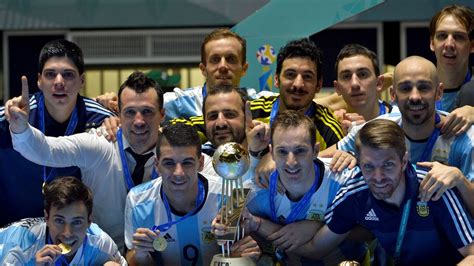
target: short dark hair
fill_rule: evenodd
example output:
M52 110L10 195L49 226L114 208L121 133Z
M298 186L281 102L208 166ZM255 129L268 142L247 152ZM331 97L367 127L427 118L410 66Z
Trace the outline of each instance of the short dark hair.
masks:
M225 94L229 93L234 92L238 93L242 101L243 107L243 111L245 114L245 102L250 99L245 88L241 88L225 84L227 85L217 85L209 89L206 96L205 97L204 96L202 109L203 119L205 122L205 117L206 113L205 108L207 100L208 97L214 95L221 94Z
M195 129L191 126L181 123L174 124L169 124L163 127L161 132L158 136L156 147L156 155L159 159L161 152L160 154L160 149L163 142L165 139L171 147L183 147L194 146L196 149L197 155L200 159L201 153L201 141L199 135Z
M316 140L316 127L313 121L309 117L305 115L300 112L293 110L287 110L278 114L271 128L271 142L273 143L274 134L277 129L280 128L287 130L292 127L297 127L301 125L305 126L309 132L310 138L311 146L314 147Z
M337 80L338 74L338 68L339 62L346 58L353 57L359 55L367 57L372 63L375 75L378 76L380 75L380 71L379 66L377 61L377 57L375 53L366 47L359 44L351 43L353 44L348 44L343 47L340 51L336 59L335 68L335 75Z
M201 45L201 63L205 65L206 65L206 53L205 48L207 44L208 43L212 41L227 38L234 38L238 40L242 47L242 64L246 64L246 40L236 33L232 31L228 28L219 28L214 30L206 36Z
M401 127L396 123L390 120L386 119L374 119L374 120L367 122L358 132L355 139L356 151L357 156L359 157L362 147L368 147L374 149L394 149L399 156L402 161L406 151L405 134Z
M118 106L121 111L121 96L122 92L125 88L129 88L137 93L141 93L145 92L150 88L154 89L157 94L158 104L160 111L163 107L163 92L159 84L142 72L136 71L130 75L124 83L120 86L118 94Z
M278 77L281 71L284 60L297 57L308 58L315 63L316 67L317 81L321 80L322 76L322 53L318 46L313 42L307 38L303 38L301 39L293 40L289 42L283 47L279 51L277 58L277 62L276 73Z
M89 217L91 215L93 206L93 198L91 190L77 178L72 176L65 176L63 177L59 177L44 186L44 207L47 214L49 214L51 207L55 207L61 209L75 202L79 201L84 203L86 207L88 215Z
M429 28L430 32L430 38L433 39L435 35L437 26L439 22L447 16L453 16L457 21L463 25L469 35L469 39L471 42L474 38L474 11L470 7L466 6L453 4L454 5L449 5L445 7L436 13L432 18L430 22Z
M80 75L84 74L84 64L83 53L81 49L74 43L64 39L56 39L45 44L40 51L38 67L38 73L42 73L45 64L50 58L55 57L65 57L71 60L77 68Z

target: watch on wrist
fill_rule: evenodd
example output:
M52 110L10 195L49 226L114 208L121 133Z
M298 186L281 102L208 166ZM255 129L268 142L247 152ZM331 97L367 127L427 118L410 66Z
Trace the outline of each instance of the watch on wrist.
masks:
M249 150L249 154L254 157L260 159L269 152L269 146L266 147L266 148L257 152Z

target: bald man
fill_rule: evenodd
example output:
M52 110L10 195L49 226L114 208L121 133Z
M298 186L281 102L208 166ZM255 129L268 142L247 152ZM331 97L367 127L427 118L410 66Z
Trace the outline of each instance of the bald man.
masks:
M470 207L471 213L474 213L474 187L472 181L474 181L474 128L470 127L467 132L455 137L443 138L436 124L444 122L446 118L442 113L435 110L435 102L442 97L443 85L439 82L436 68L431 62L424 58L416 56L412 56L401 61L396 67L393 79L393 85L390 89L392 98L398 105L401 113L391 113L378 117L392 120L398 123L405 133L410 162L427 168L429 172L420 187L420 196L425 201L431 199L438 200L446 189L456 187L460 192L466 204ZM355 135L363 125L354 127L344 139L337 143L337 148L346 151L355 151Z

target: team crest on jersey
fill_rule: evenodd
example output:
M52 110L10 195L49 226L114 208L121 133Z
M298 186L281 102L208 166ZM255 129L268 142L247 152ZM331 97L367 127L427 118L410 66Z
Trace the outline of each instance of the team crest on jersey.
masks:
M308 220L310 220L324 222L324 212L322 211L314 210L310 210L307 217L308 217Z
M212 228L210 227L204 227L201 232L201 235L202 241L208 244L215 242L215 236L212 232Z
M419 201L418 200L416 208L417 212L420 217L425 217L429 216L429 208L427 202Z

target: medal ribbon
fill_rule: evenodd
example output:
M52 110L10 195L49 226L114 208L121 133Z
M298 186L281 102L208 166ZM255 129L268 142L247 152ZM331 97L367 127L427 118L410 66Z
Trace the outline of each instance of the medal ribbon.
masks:
M122 133L122 129L120 128L117 132L117 141L118 143L120 156L122 164L123 172L124 179L127 185L128 191L130 191L135 185L131 177L127 162L124 148L123 144ZM155 168L153 168L151 179L155 179L159 176Z
M317 185L319 180L319 169L315 163L314 165L315 177L312 185L310 189L305 193L303 197L290 212L286 219L285 224L289 224L294 222L303 209L307 207L312 196L316 190ZM271 218L273 222L278 223L276 215L275 198L277 191L277 181L279 176L276 170L271 173L270 179L270 196L269 194L270 200Z
M44 95L40 93L38 105L39 115L39 126L42 133L45 134L45 110ZM74 107L74 109L72 113L66 130L64 136L67 136L72 134L76 128L78 121L77 107ZM43 166L43 184L48 183L54 177L55 169L56 168L52 168L48 176L46 173L46 166Z
M277 115L279 110L279 106L280 102L279 103L280 97L279 95L278 97L273 103L270 115L270 126L272 126L275 119ZM306 116L311 117L311 116L314 112L314 104L315 103L311 102L309 107L305 113Z
M65 265L69 265L65 257L65 254L61 254L57 260L55 261L54 265L57 266ZM83 241L82 246L82 250L81 257L82 257L84 253L87 240L87 233ZM53 246L53 243L49 234L48 232L47 240L47 244L52 244Z
M188 218L193 215L196 211L202 204L204 202L205 192L204 185L200 179L198 179L198 194L196 197L196 208L188 213L177 220L173 221L172 219L171 210L166 194L161 190L162 192L163 200L167 215L168 221L168 222L157 226L155 225L150 229L155 232L157 230L161 231L159 233L164 232L168 230L174 225Z
M400 257L401 249L406 231L407 223L410 211L411 203L411 199L409 199L404 205L402 217L397 238L396 247L394 255L394 260L397 261Z
M435 115L435 127L430 137L429 138L424 150L419 160L418 159L419 162L430 161L430 156L432 153L432 152L434 145L440 134L440 129L437 127L436 126L439 122L440 124L440 116L437 112Z
M379 101L379 116L382 115L386 114L386 110L385 106L382 101Z

